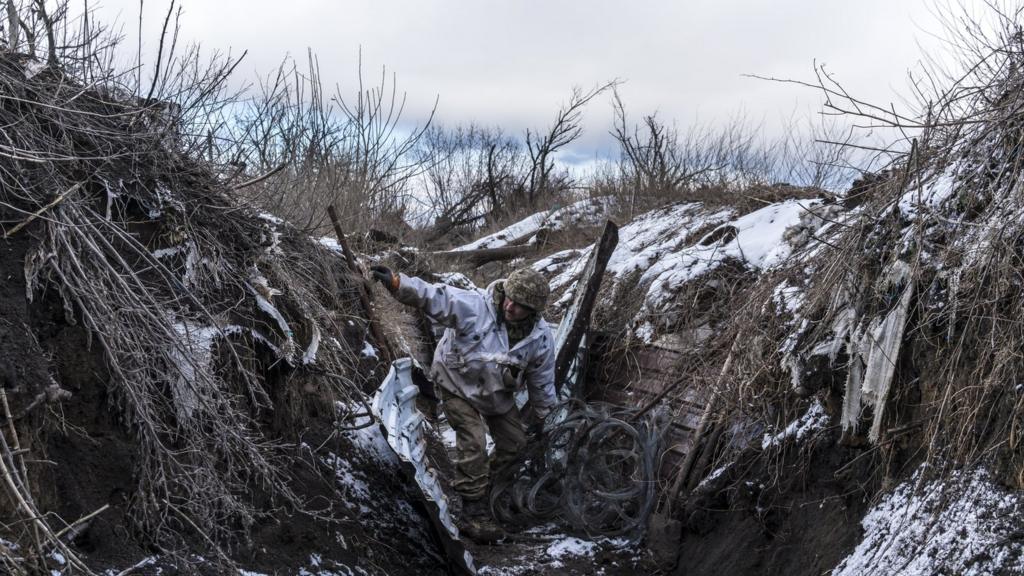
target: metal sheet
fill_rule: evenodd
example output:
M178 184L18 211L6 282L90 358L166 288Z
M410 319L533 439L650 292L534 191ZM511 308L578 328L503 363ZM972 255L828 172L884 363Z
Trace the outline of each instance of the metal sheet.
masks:
M426 460L426 442L424 436L424 418L414 404L419 391L412 379L412 361L408 358L401 358L393 362L390 372L376 392L371 408L381 425L388 444L411 473L419 487L436 532L445 549L452 566L463 574L477 575L472 556L460 542L458 529L453 521L448 500L442 489L436 473Z

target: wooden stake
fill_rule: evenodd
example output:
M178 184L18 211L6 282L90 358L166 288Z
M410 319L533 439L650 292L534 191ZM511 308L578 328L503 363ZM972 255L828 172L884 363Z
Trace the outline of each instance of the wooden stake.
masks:
M590 325L591 315L607 264L618 242L618 226L609 220L606 224L603 232L593 251L583 272L576 285L573 303L566 313L563 322L569 322L564 331L561 326L556 339L555 388L560 392L584 334Z
M366 315L371 335L377 346L382 352L386 363L391 362L395 358L372 309L372 295L364 282L360 282L359 289L360 301ZM363 276L349 247L334 206L329 204L327 211L333 225L337 237L350 270L362 280Z
M55 534L55 538L60 538L72 530L77 526L89 521L96 516L110 508L109 504L105 504L105 505L93 512L75 521Z
M718 391L722 382L730 370L739 339L738 335L734 340L729 353L722 367L714 388L708 401L697 428L694 433L694 438L691 449L687 453L685 458L676 475L669 493L668 504L669 510L677 498L693 466L702 439L713 418L719 396Z

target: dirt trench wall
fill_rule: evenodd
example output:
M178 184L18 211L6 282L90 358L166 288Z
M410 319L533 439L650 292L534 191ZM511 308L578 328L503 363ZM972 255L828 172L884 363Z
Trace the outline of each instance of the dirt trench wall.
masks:
M813 439L809 445L798 448L791 446L782 453L750 454L739 460L712 482L704 483L687 504L683 515L684 527L675 576L715 576L725 574L733 576L817 576L828 573L853 551L862 538L861 520L868 508L873 462L871 458L857 458L862 452L836 446L838 431L833 429Z
M90 342L83 327L68 323L59 295L52 292L41 295L33 306L27 302L24 275L25 255L34 242L29 231L24 231L0 242L0 324L0 380L15 419L21 448L29 450L25 455L31 485L40 508L53 516L53 525L60 527L109 504L111 509L94 519L76 542L84 552L117 558L143 554L142 549L129 543L128 534L120 522L132 485L135 451L133 443L110 409L105 384L108 377L98 346ZM39 402L27 409L47 387L55 384L72 395L59 403ZM7 500L2 515L13 518L13 506Z
M24 274L25 256L36 244L28 228L0 245L0 383L12 409L27 463L32 495L55 531L108 505L71 538L72 549L95 569L120 571L149 556L163 557L170 553L196 553L215 559L202 538L177 518L166 519L183 535L179 542L156 542L132 529L131 508L138 486L139 445L110 393L111 380L101 346L76 319L76 311L66 312L59 292L50 285L34 295L32 304L27 301ZM280 453L294 459L288 473L293 488L319 517L299 513L269 501L259 504L275 514L262 518L246 535L225 548L239 565L259 573L295 573L315 555L328 565L375 567L389 574L444 574L435 545L422 532L414 497L398 470L379 463L358 436L333 433L338 414L323 410L321 401L297 401L294 396L315 395L319 376L292 373L261 360L259 350L250 350L254 368L261 371L274 398L288 414L268 410L260 422L267 436L295 444ZM5 489L0 492L0 539L24 544L17 527L24 525ZM52 403L44 401L20 415L48 385L56 385L71 395ZM169 556L164 568L178 574ZM10 439L5 419L0 416L6 439ZM205 573L223 573L213 565Z

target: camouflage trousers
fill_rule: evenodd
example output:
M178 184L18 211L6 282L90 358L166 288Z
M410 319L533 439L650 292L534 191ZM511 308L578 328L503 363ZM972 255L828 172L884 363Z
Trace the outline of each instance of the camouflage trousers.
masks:
M485 497L490 487L491 474L514 462L526 444L525 431L518 408L514 407L507 413L496 416L486 416L479 413L469 402L441 388L444 413L456 436L455 474L451 485L464 499L473 500ZM494 443L494 454L488 457L485 432L489 432Z

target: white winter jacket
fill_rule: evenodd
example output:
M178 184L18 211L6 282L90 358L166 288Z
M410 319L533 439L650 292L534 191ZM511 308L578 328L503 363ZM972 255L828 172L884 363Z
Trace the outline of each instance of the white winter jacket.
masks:
M441 284L433 284L402 274L396 297L402 303L419 308L434 321L446 328L435 351L430 373L431 378L437 385L469 401L477 410L486 415L504 414L514 406L514 389L526 384L529 395L529 402L535 415L543 419L556 403L554 384L554 340L549 327L543 318L538 318L530 334L510 349L506 327L499 324L493 301L494 283L486 291L461 289ZM511 368L519 368L510 372L518 375L515 386L506 385L503 372Z

